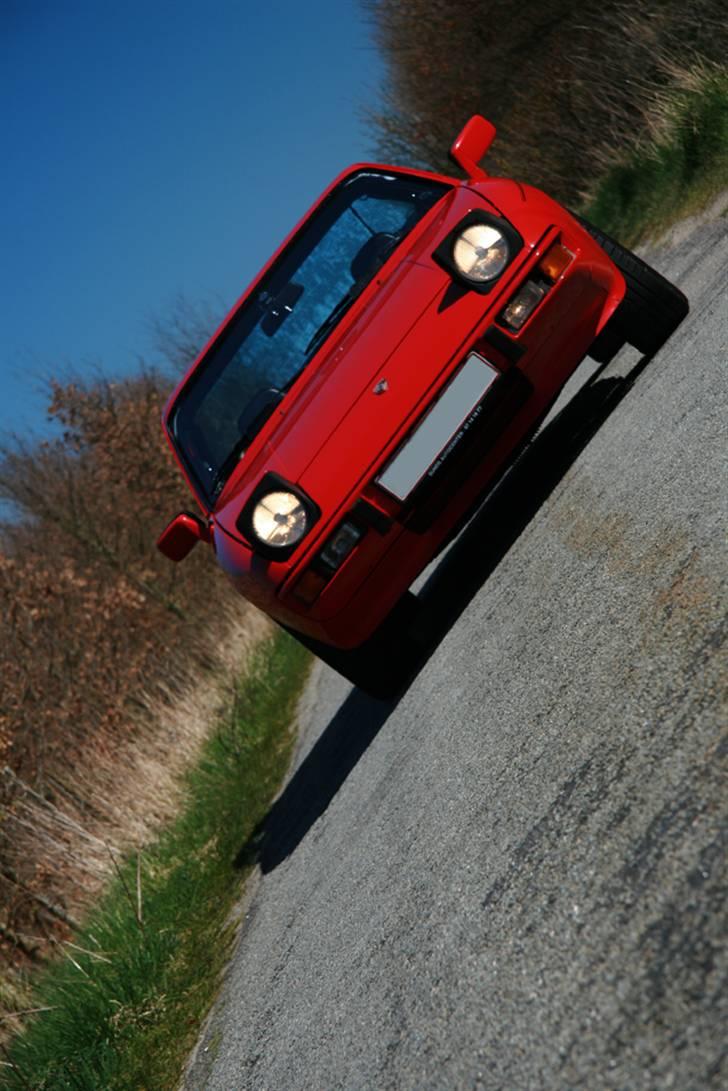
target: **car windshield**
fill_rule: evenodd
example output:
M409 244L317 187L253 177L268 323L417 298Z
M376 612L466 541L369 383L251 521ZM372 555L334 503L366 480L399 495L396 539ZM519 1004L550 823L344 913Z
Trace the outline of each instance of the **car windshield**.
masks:
M210 506L258 430L275 409L283 395L397 244L447 190L447 185L413 176L366 170L348 177L316 210L263 279L180 393L170 419L171 433L187 467Z

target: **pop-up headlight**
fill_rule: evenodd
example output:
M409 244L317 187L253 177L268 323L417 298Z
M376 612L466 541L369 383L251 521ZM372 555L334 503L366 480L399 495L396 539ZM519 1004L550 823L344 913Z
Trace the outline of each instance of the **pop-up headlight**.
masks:
M460 274L468 280L480 284L490 281L502 273L509 260L509 248L505 235L492 223L473 223L466 227L455 239L453 247L453 260Z
M457 283L481 294L488 294L523 246L522 238L512 225L502 217L483 209L474 209L463 217L448 233L433 252L432 256L435 261L447 270Z
M265 545L273 547L289 547L298 542L306 533L308 522L306 510L299 498L290 492L276 491L262 496L255 505L252 511L252 528L256 537Z
M320 516L319 509L302 490L273 473L267 473L247 501L237 521L238 528L248 540L256 553L272 560L284 560L290 556Z

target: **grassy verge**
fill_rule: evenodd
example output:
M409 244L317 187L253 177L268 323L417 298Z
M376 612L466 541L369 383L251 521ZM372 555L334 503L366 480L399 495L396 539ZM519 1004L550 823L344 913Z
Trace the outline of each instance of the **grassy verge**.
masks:
M728 178L728 70L706 69L696 73L688 86L671 91L662 102L661 136L651 147L636 155L628 164L616 167L607 174L584 213L588 218L631 247L681 218L702 208L726 186Z
M47 969L35 990L32 1006L43 1009L6 1056L0 1077L9 1088L87 1091L157 1091L177 1087L181 1071L216 991L234 932L228 916L240 892L243 875L232 866L235 856L265 812L288 766L292 743L291 720L311 656L283 634L262 647L239 689L232 709L207 743L201 761L187 777L187 805L178 820L142 855L139 874L137 858L127 862L82 931L64 949L65 958Z

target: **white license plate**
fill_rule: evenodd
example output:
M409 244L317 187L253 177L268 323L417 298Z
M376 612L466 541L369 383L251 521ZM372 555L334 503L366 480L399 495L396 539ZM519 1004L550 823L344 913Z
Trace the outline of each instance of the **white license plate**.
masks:
M377 483L398 499L404 501L427 474L461 438L473 413L500 373L475 352L469 354L464 364L414 431L402 445L377 479Z

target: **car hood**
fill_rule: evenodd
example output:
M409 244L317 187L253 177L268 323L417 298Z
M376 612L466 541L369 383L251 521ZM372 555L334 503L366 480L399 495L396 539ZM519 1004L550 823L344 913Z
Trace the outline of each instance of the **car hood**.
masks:
M259 436L224 489L214 513L215 520L227 533L244 540L235 524L246 501L265 473L272 472L303 489L321 510L323 523L333 518L389 454L396 439L424 409L453 357L465 349L488 304L483 296L454 285L451 276L430 258L431 246L427 244L405 257L338 338L330 338L324 357L311 374L304 373ZM456 221L464 209L455 209Z

